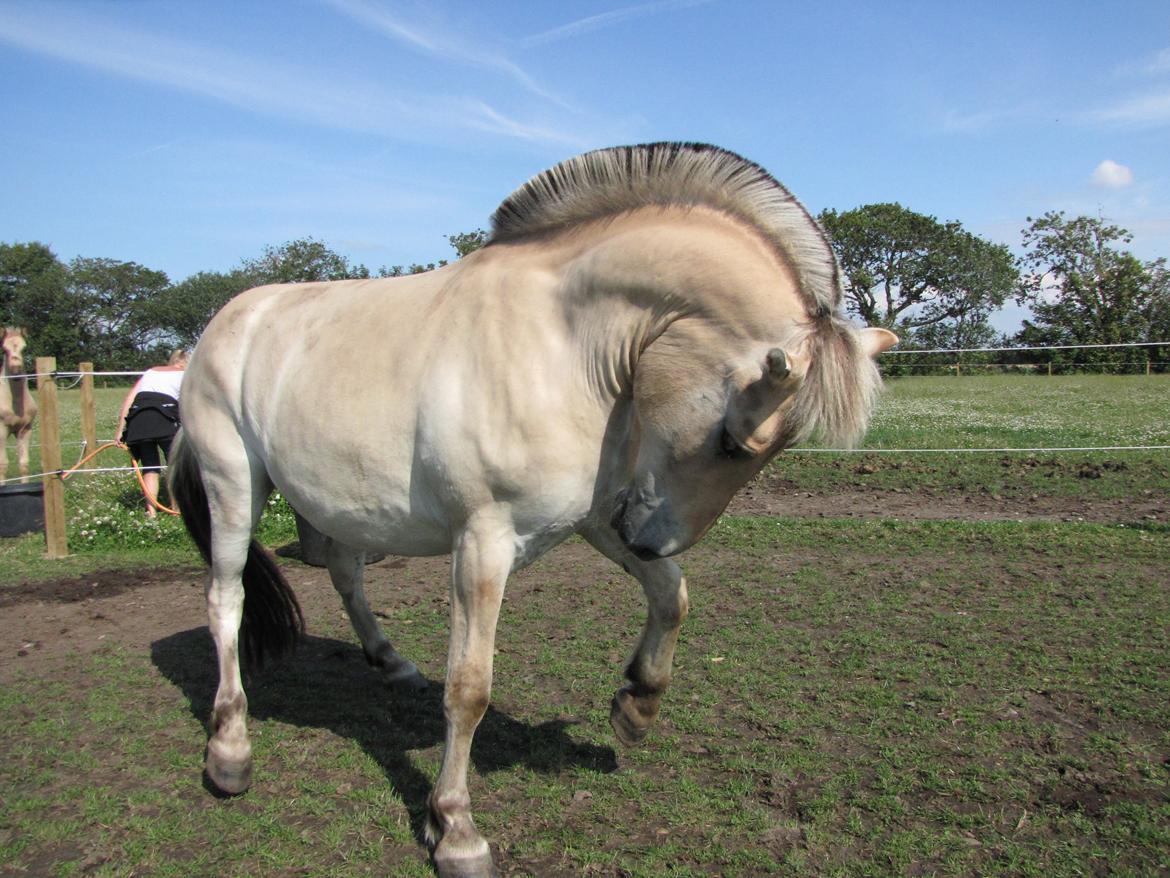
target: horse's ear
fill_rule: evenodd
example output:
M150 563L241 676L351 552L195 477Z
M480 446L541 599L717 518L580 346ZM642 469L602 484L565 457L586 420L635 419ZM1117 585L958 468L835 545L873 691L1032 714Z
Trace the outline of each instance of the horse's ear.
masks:
M897 335L887 329L879 327L868 327L861 330L862 348L869 357L874 357L900 343Z
M780 426L780 408L802 385L808 366L806 355L790 352L778 346L767 351L762 363L747 371L751 376L749 380L740 385L740 390L732 399L727 418L727 428L743 448L753 453L761 453L771 447Z

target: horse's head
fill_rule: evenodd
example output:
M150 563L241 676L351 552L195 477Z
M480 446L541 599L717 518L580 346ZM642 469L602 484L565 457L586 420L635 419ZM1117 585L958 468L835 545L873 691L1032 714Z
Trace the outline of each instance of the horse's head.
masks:
M24 353L27 342L24 328L5 327L3 331L2 345L4 356L5 370L10 373L23 373Z
M646 559L673 555L690 547L706 532L733 496L778 452L816 430L846 442L864 427L879 379L869 358L897 343L897 337L884 329L855 330L833 322L805 334L793 333L786 343L755 343L746 348L742 340L726 340L707 324L682 320L672 326L643 353L635 369L633 441L637 444L632 481L616 497L611 523L627 547ZM845 413L854 426L836 437L826 410L843 405L865 410Z

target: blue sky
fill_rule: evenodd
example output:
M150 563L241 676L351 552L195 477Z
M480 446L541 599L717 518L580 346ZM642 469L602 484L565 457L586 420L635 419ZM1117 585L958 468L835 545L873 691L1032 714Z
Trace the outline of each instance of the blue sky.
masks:
M1017 248L1026 217L1053 210L1104 216L1134 232L1133 251L1144 260L1170 255L1170 2L1146 2L750 2L679 0L538 3L263 0L83 0L57 3L0 1L0 154L4 169L0 240L47 242L65 261L79 255L134 260L179 279L200 270L227 270L271 245L310 235L371 268L452 256L443 235L486 226L491 211L517 185L554 162L589 148L666 139L707 140L762 163L814 211L892 200Z

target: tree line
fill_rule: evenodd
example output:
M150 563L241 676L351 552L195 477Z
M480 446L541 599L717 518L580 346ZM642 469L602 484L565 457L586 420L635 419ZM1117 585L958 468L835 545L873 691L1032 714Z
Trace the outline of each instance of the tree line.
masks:
M1131 233L1100 218L1050 212L1029 222L1022 232L1022 256L1014 257L1009 248L966 231L959 222L943 222L893 203L865 205L845 212L825 210L819 216L843 270L847 311L865 324L891 328L903 338L903 349L1096 344L1170 341L1170 279L1165 258L1144 263L1127 250ZM228 271L202 271L173 284L166 274L133 262L79 256L66 264L40 242L0 244L0 321L29 329L29 356L53 355L63 364L92 360L99 370L135 370L163 361L171 348L192 346L214 313L239 292L260 284L396 276L431 270L448 262L382 267L374 274L311 237L272 246ZM1121 358L1145 363L1148 349L1057 351L1029 358L1081 365ZM1015 335L997 334L989 319L1010 300L1029 307L1032 316ZM446 236L458 259L483 245L488 235L481 229Z

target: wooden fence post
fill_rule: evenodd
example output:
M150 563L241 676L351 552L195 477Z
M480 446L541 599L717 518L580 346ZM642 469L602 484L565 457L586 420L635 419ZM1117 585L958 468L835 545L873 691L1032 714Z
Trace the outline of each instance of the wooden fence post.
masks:
M96 427L96 415L93 376L93 362L81 362L78 367L81 373L80 396L81 411L80 412L82 437L85 443L85 454L91 453L97 448Z
M61 465L60 436L57 391L55 376L56 362L55 357L41 357L36 359L38 402L40 411L41 467L43 474L43 493L45 529L47 556L52 559L65 557L68 553L65 524L64 487L60 477Z

